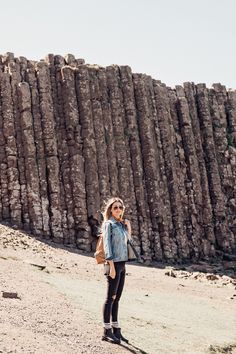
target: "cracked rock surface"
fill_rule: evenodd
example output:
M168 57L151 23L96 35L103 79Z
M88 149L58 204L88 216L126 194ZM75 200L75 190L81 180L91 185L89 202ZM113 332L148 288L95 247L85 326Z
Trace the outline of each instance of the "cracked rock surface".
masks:
M129 66L110 65L106 68L88 64L82 59L76 59L71 53L64 56L49 54L43 60L33 61L23 57L16 58L12 52L0 56L0 221L40 237L89 252L95 249L97 230L102 221L101 211L108 197L119 195L126 204L126 217L131 221L135 246L145 261L163 261L176 262L207 260L215 257L218 251L230 254L236 253L236 92L219 83L214 83L210 89L204 84L187 82L172 88L145 74L133 73Z

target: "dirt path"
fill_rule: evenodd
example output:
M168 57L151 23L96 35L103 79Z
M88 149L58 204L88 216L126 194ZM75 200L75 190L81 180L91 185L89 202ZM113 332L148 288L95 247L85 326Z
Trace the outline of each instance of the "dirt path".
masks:
M229 345L236 345L236 282L225 276L212 281L200 276L195 278L182 275L176 277L166 276L167 269L161 269L127 264L127 273L125 289L120 304L120 321L124 335L129 338L131 345L119 346L101 341L102 327L101 309L105 295L106 280L102 273L102 268L96 265L93 258L65 249L56 248L4 227L0 231L0 291L17 291L20 299L3 298L0 293L0 353L72 353L138 353L159 354L236 353L235 349Z

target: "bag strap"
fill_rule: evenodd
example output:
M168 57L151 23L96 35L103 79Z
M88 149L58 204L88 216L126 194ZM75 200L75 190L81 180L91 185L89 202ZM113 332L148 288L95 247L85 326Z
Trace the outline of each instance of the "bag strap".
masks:
M107 221L109 222L111 233L111 238L112 236L112 222L108 220Z
M112 222L110 220L109 222L111 234L111 241L112 239ZM112 248L112 243L111 246Z
M111 236L111 241L112 239L112 222L109 222L110 226Z

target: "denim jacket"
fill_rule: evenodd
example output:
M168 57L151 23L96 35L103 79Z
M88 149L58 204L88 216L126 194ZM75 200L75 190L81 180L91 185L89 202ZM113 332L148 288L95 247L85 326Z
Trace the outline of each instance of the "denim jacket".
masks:
M128 259L127 241L128 239L128 232L126 228L123 224L124 223L118 222L112 215L103 225L103 235L104 239L103 241L104 245L105 257L106 260L112 260L115 262L123 261L127 261Z

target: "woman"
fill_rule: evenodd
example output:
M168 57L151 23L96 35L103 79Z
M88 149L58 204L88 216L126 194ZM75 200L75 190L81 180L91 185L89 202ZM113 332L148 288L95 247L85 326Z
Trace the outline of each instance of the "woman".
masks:
M107 293L106 300L103 306L103 321L104 333L101 340L108 340L119 344L121 340L128 342L128 340L122 336L118 320L118 314L119 300L120 300L124 285L126 271L125 264L128 259L127 241L131 236L131 227L130 223L127 219L123 220L123 216L125 208L123 201L119 197L114 197L109 199L105 207L103 214L103 219L102 228L104 240L104 247L106 263L104 267L105 269L105 274L107 278Z

